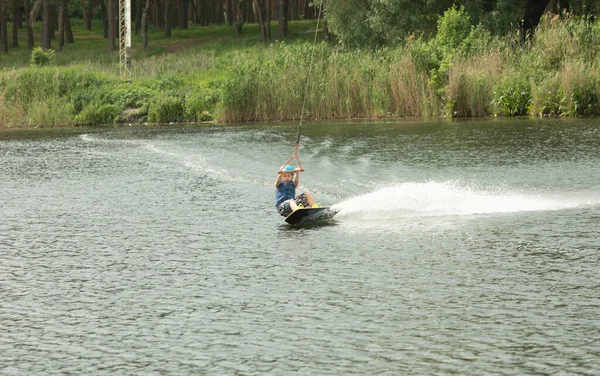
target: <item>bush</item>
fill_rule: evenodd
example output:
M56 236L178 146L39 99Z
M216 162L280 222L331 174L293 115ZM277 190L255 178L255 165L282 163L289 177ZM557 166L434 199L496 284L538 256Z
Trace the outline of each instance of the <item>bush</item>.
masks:
M185 110L185 102L181 97L167 96L162 97L157 97L150 103L148 113L148 120L152 122L162 123L186 121Z
M531 85L525 78L509 76L501 80L499 84L494 88L493 95L494 98L492 104L497 115L512 116L522 116L527 115L528 109L532 102Z
M30 61L30 66L43 66L48 65L53 58L54 58L55 54L54 50L50 49L46 50L38 46L33 49L31 54Z
M109 103L118 105L123 108L141 108L151 102L152 98L156 96L156 92L149 88L131 83L120 83L102 96L103 103Z
M470 33L471 25L470 18L462 6L459 10L455 5L444 13L442 17L439 18L437 28L437 33L435 39L437 45L445 49L457 49Z
M94 102L85 107L75 118L75 123L80 124L100 125L107 124L116 124L118 121L122 113L122 108L113 104L101 104Z
M419 71L428 73L435 70L436 72L439 68L443 58L443 54L436 43L423 41L422 39L416 39L412 38L409 39L405 50Z
M208 121L213 120L213 114L219 98L215 93L208 90L203 90L201 89L187 95L185 101L185 118L191 121Z
M572 116L588 116L596 114L598 109L598 96L596 84L598 81L598 77L592 77L592 67L580 62L565 64L561 72L561 88L564 93L566 105L565 111L565 115Z
M559 77L558 75L554 77L549 77L542 79L540 83L533 86L532 89L533 97L531 114L539 116L559 116L563 115L566 108L565 95L560 83Z

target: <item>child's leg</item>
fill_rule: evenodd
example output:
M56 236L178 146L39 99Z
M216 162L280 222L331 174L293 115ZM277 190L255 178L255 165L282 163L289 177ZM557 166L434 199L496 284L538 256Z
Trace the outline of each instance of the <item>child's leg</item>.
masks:
M291 210L293 211L297 210L298 206L295 201L295 200L291 199L293 200L289 200Z
M306 199L308 203L309 207L315 206L316 202L313 196L309 191L305 192Z

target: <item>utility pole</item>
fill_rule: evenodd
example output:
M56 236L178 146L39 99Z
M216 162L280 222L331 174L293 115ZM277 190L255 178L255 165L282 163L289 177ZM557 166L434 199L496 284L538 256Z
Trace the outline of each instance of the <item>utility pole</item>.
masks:
M121 79L129 81L131 77L132 64L131 59L131 0L119 0L119 38L120 44L120 75Z

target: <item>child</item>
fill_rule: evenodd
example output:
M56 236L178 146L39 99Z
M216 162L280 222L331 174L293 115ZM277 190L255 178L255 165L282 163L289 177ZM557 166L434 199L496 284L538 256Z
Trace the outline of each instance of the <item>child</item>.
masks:
M279 170L277 178L275 182L276 193L275 200L275 205L281 215L286 217L298 208L307 207L317 208L318 206L313 196L310 192L306 192L295 197L295 189L298 185L299 179L299 174L302 170L299 168L294 169L291 165L285 165Z

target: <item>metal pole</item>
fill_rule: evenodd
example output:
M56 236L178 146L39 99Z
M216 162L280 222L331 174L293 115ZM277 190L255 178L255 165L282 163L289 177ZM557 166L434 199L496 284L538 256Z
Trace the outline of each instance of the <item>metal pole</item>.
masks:
M120 73L121 79L127 80L131 80L131 4L131 0L119 0L119 31Z

